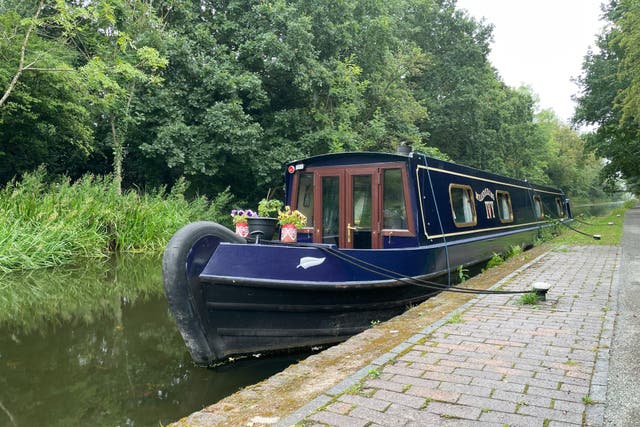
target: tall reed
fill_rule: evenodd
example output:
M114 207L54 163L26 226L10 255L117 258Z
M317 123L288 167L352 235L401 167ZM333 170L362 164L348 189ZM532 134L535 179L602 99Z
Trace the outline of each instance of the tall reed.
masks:
M228 190L220 194L211 202L202 197L189 201L184 198L186 183L180 180L168 193L164 187L146 194L132 190L126 191L121 195L116 192L111 178L88 175L72 183L67 177L52 184L46 183L44 168L26 175L19 181L12 181L0 191L0 272L32 269L67 264L80 257L106 257L112 252L160 252L172 234L185 223L200 219L224 221L232 197Z

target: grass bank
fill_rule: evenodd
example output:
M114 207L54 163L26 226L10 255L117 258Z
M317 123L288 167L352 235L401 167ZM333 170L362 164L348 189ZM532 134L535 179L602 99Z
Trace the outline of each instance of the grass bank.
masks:
M565 227L560 228L561 234L553 240L553 244L558 245L620 245L623 230L624 216L625 211L637 204L638 200L632 200L626 202L622 205L613 209L608 215L595 217L577 217L570 226L576 229L591 236L596 235L601 236L600 240L596 240L587 236L578 233Z
M181 180L169 191L163 188L145 194L130 190L118 195L110 177L86 176L72 184L68 178L51 184L46 183L44 169L23 176L22 180L9 183L0 193L0 272L6 272L64 265L81 258L104 258L115 252L161 252L172 234L183 225L198 219L226 220L228 207L232 197L229 192L224 192L211 202L203 197L187 201L184 196L186 185Z

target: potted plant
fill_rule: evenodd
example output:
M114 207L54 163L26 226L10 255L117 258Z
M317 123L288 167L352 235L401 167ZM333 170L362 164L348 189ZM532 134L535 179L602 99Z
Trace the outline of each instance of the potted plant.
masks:
M306 216L297 210L291 210L290 206L286 206L284 211L280 211L278 215L278 222L281 226L281 241L287 243L297 242L297 229L304 227L307 222Z
M248 222L248 218L257 216L257 214L251 210L247 210L233 209L231 212L231 216L232 216L236 234L242 237L246 238L249 234Z
M283 206L283 204L280 200L274 199L270 199L266 198L261 200L258 204L258 216L266 218L276 218L280 210Z
M265 198L260 201L258 205L258 216L248 217L249 234L257 238L261 238L269 240L273 239L277 222L277 214L284 204L279 200L275 199Z

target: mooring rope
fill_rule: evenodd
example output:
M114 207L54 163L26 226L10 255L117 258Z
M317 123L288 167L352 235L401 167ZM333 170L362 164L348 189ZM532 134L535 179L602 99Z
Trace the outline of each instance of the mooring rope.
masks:
M559 222L566 227L575 232L592 238L596 240L600 240L601 239L601 235L597 234L589 234L581 231L577 229L572 227L566 223L565 222Z
M477 294L525 294L533 291L514 291L492 290L484 290L455 286L449 286L435 282L420 278L407 276L402 274L368 262L352 256L333 248L322 246L315 247L338 258L349 264L361 269L377 275L384 278L395 280L408 284L446 292Z
M591 225L589 226L597 225L592 223L591 223L581 220L577 218L573 218L573 220L576 220L574 221L587 225Z

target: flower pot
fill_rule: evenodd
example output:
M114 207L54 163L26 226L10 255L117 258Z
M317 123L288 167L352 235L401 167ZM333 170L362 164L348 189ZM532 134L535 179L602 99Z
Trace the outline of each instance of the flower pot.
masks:
M285 224L281 226L281 236L280 241L286 243L290 243L297 242L297 229L295 225L293 224Z
M235 223L235 233L239 236L245 238L249 235L249 228L247 223L245 222Z
M274 235L277 223L277 218L259 217L249 217L247 219L249 231L249 236L254 238L258 238L268 240L272 240Z

